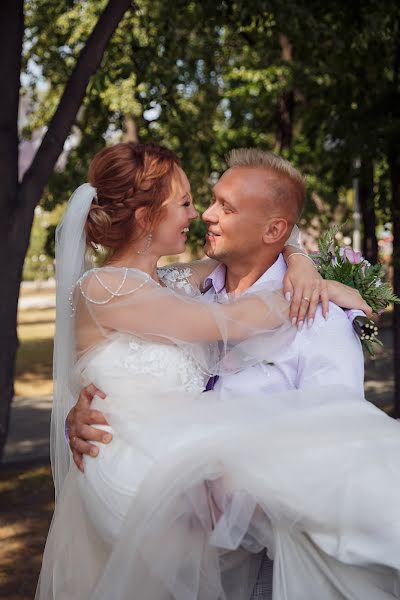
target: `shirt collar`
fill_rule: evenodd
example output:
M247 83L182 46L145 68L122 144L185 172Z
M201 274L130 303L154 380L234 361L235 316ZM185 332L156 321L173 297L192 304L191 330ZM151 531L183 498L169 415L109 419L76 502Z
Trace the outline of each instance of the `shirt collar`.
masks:
M221 262L211 273L204 282L204 289L208 289L213 288L215 293L218 294L222 292L225 288L226 270L226 266Z
M283 281L283 279L287 270L287 266L284 257L280 253L277 259L270 268L265 271L261 276L249 289L253 289L267 282L276 282L280 285Z
M274 281L280 283L282 282L287 269L286 263L282 254L280 254L272 266L264 272L262 276L248 289L253 289L267 282ZM213 288L215 293L219 294L225 290L226 266L221 262L207 278L204 283L204 289L208 289Z

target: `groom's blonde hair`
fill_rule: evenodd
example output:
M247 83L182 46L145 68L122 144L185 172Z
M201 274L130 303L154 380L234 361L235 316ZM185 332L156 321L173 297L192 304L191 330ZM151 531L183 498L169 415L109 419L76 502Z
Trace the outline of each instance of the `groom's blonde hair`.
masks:
M231 151L226 157L226 161L229 168L240 167L252 167L265 169L271 176L271 186L274 192L275 198L279 204L283 205L287 209L294 208L294 221L296 222L300 216L304 206L306 194L305 180L301 173L287 160L271 152L262 150L257 148L239 148Z

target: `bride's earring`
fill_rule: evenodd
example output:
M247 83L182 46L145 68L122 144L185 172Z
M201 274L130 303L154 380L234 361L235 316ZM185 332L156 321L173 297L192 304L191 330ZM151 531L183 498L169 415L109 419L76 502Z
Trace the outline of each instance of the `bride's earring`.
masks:
M136 251L136 253L140 255L145 254L147 253L152 243L153 238L153 234L150 232L147 236L147 238L145 246L143 250Z

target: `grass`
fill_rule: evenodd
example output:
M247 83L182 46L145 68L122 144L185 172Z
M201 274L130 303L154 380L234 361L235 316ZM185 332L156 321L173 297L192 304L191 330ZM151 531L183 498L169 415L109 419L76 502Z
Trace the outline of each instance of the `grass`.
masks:
M23 286L21 286L20 291L20 297L35 296L35 297L48 296L54 293L54 288L43 287L37 286L33 286L28 288Z
M15 386L15 394L24 396L45 395L51 394L53 390L52 377L52 367L55 309L42 309L40 310L20 310L18 317L18 333L20 341L20 346L17 356Z
M34 596L41 563L43 549L54 508L53 498L54 493L50 467L44 466L3 467L0 474L0 597L10 600L31 600Z

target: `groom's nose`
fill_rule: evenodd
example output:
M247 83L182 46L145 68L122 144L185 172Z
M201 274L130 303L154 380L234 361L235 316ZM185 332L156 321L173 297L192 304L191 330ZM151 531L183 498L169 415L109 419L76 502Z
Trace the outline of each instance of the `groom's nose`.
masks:
M218 216L217 211L215 207L215 203L208 208L204 212L202 215L202 219L207 223L217 223L218 221Z

